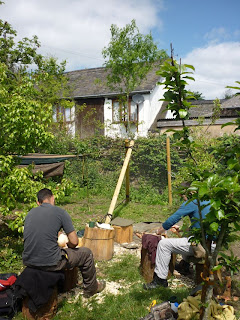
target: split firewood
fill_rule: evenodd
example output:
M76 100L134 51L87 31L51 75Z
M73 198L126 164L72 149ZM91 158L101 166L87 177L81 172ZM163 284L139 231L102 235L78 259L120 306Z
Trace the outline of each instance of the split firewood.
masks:
M141 239L144 233L136 232L134 232L136 236L140 238Z

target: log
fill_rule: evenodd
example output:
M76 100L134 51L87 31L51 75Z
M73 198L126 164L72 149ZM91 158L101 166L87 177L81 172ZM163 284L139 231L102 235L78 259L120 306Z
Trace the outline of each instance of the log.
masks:
M133 225L125 226L126 227L117 226L113 225L113 227L115 231L114 241L117 243L128 243L132 242L133 238Z
M40 308L34 313L28 308L28 298L25 298L23 301L22 312L24 319L31 320L42 320L51 319L56 315L57 309L57 301L58 294L57 287L55 287L53 293L50 298L48 302Z
M115 190L111 203L109 209L105 222L105 223L109 224L112 218L112 216L118 197L122 184L124 178L128 165L131 156L132 150L133 145L134 147L134 140L130 141L129 147L127 151L126 155L121 171L117 184Z
M142 247L141 252L141 258L140 267L140 271L144 279L147 283L149 283L153 280L153 276L155 267L155 264L152 264L150 259L149 257L148 250ZM176 254L172 254L171 257L170 264L169 262L169 267L168 278L172 276L174 269L176 258Z
M83 239L84 247L91 249L94 259L99 260L108 260L112 259L114 250L114 239L115 231L112 227L112 229L104 229L96 227L92 228L87 227L86 225Z
M77 286L78 280L78 267L74 267L76 268L69 269L65 269L64 272L65 279L64 282L64 289L63 287L64 292L65 292L69 291Z

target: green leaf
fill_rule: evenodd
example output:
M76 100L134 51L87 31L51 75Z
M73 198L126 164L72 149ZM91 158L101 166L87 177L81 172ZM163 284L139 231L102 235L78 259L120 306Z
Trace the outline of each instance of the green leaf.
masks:
M179 115L181 119L185 118L188 114L188 112L186 110L182 109L179 110Z
M217 271L222 269L222 265L216 265L218 266L214 266L212 269L213 272Z
M221 220L225 218L225 216L224 211L220 209L221 210L218 210L216 215L218 220Z
M211 202L211 206L216 210L218 210L220 208L221 204L221 200L220 199L216 199L218 200L215 200Z
M185 79L188 79L194 81L196 80L192 77L188 76L187 76L182 77Z
M216 232L217 230L218 232L219 224L216 222L214 222L210 224L210 229Z
M199 195L201 199L204 195L205 195L209 193L209 189L208 189L207 185L201 185L199 189Z
M184 64L185 67L188 68L192 69L194 72L195 70L194 66L188 64Z
M220 127L223 128L230 125L234 125L236 123L232 122L229 122L224 124Z

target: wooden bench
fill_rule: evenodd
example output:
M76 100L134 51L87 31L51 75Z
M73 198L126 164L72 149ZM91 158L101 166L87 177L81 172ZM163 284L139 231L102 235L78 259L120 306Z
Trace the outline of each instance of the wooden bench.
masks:
M48 302L40 308L34 313L28 308L28 297L23 300L22 312L24 319L31 320L46 320L51 319L56 315L58 303L58 290L56 285L51 296ZM63 292L67 292L76 287L78 280L78 268L76 267L72 269L67 269L63 271L65 276L65 277L63 288Z

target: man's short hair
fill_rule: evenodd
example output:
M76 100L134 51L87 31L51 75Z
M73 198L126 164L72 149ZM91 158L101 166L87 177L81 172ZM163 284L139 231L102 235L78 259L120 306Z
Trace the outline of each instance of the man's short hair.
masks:
M190 181L185 181L181 183L180 186L182 188L186 188L186 189L190 187L191 183Z
M180 183L179 190L180 195L186 195L187 191L187 189L191 186L191 182L187 181L183 181L185 182Z
M51 190L47 188L44 188L42 189L38 192L37 197L39 203L44 203L42 202L46 199L50 199L53 195L52 191Z

